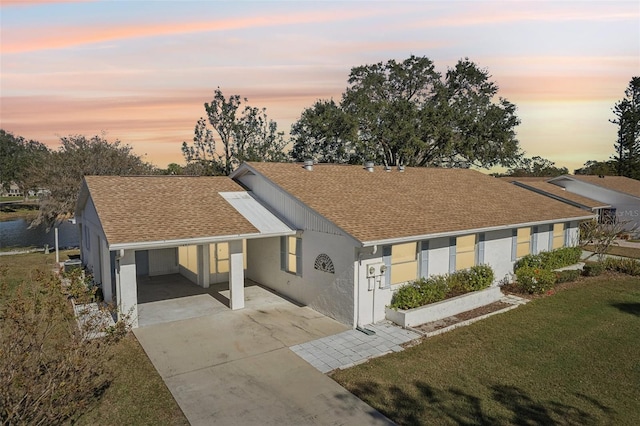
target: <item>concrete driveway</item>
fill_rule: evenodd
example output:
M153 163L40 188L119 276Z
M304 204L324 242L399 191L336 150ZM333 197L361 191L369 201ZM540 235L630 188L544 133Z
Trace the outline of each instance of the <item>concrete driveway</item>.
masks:
M192 425L377 425L389 425L390 421L293 353L288 347L344 331L347 327L308 308L298 306L258 286L245 287L246 309L235 311L214 309L210 314L137 328L134 333Z

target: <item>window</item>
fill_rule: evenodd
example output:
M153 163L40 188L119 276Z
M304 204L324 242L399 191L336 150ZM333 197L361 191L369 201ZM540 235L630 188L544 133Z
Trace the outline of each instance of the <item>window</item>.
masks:
M475 265L476 255L476 235L467 235L465 236L460 236L454 239L455 243L455 260L454 269L455 271L469 268Z
M387 278L391 284L398 284L417 279L418 268L417 249L417 242L412 242L383 247L383 258L388 267Z
M281 270L297 275L301 275L302 270L301 245L301 238L293 236L289 236L287 237L281 237Z
M565 238L565 224L561 223L557 223L553 225L553 231L552 229L553 234L552 238L553 242L552 245L552 249L560 248L563 247Z
M530 226L525 228L520 228L513 232L515 233L516 251L515 249L516 258L520 258L531 253L531 230Z

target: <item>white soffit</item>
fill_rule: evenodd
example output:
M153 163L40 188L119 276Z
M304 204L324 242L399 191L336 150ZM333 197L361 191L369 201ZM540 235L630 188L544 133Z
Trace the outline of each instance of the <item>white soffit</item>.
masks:
M261 234L270 235L293 235L296 231L292 229L278 218L248 192L243 191L241 192L220 192L219 194L235 209L255 227Z

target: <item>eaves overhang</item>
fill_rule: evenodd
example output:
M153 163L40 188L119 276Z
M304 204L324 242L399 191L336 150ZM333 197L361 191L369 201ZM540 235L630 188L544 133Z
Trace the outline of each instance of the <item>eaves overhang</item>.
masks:
M387 239L366 241L362 242L362 247L370 247L380 245L390 245L423 240L446 237L452 237L471 234L526 227L550 224L562 221L578 221L594 219L596 214L560 219L555 219L531 222L510 224L479 228L443 232Z

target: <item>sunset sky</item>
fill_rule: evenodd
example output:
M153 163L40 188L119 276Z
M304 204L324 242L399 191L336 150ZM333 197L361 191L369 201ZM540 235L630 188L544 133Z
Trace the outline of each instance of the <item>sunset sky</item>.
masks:
M161 168L172 162L183 164L180 143L192 140L194 126L218 85L225 95L239 94L255 106L267 108L267 114L287 133L304 108L323 98L341 99L351 67L393 59L402 60L413 54L431 58L441 73L465 56L488 70L500 88L499 94L517 105L522 124L517 128L519 142L529 156L540 155L572 170L589 160L605 160L612 154L617 128L607 121L612 118L611 108L622 96L632 76L640 74L640 1L628 1L350 1L126 1L54 1L2 0L0 8L1 31L0 128L56 148L60 137L75 133L91 136L106 130L108 140L118 139L133 146L135 152Z

